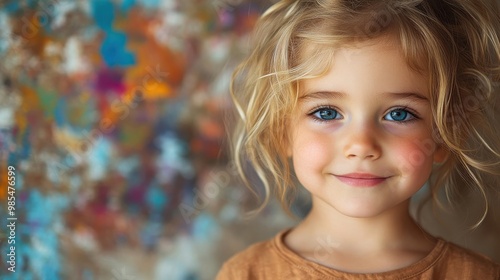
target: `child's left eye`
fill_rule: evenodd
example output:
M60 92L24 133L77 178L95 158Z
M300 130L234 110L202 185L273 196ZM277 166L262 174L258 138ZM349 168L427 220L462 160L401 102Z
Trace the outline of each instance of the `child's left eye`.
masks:
M391 110L391 111L387 113L384 117L385 120L400 122L403 122L410 121L417 118L414 114L405 109L401 108L399 108L397 109Z

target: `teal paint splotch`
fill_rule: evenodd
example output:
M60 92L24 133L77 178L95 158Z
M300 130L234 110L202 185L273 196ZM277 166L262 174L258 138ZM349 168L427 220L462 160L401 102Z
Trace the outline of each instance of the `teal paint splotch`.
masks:
M100 50L102 57L106 64L110 67L128 67L133 65L137 62L134 54L126 50L126 45L127 39L125 34L120 32L109 31L106 36L101 46Z
M35 89L40 101L41 105L42 108L46 117L53 117L56 110L57 105L59 97L57 91L51 90L46 89L41 87L38 87Z
M126 49L127 38L125 33L119 32L113 29L113 25L116 15L115 7L111 1L107 0L93 0L91 4L91 12L97 26L103 30L106 34L100 48L100 53L107 66L112 67L128 67L134 65L136 61L135 55ZM132 5L134 3L128 3L128 5Z
M160 0L139 0L141 5L145 8L148 9L154 9L158 8L160 4Z
M10 14L16 13L16 12L20 10L20 5L18 1L12 0L2 6L1 9L2 10Z
M114 8L113 3L107 0L93 0L91 4L91 13L97 26L106 31L111 30L115 17L115 12Z
M67 118L67 102L65 97L62 97L58 99L54 112L54 120L57 127L63 127L68 123Z
M121 4L121 11L127 13L130 9L136 5L136 1L134 0L123 0L123 2Z

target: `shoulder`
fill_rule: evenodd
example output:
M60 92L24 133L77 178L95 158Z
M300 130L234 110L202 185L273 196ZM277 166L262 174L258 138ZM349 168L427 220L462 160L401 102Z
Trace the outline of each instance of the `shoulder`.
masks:
M273 240L275 239L272 239L257 243L250 246L244 250L236 254L227 261L226 264L231 265L241 265L258 262L271 257L275 257L275 253L273 249Z
M495 263L487 257L483 255L462 247L450 242L447 242L447 257L448 261L453 262L467 264L473 264L477 266L494 267L498 268L500 265Z
M234 279L254 279L261 278L271 270L266 268L276 268L280 266L281 260L279 251L276 247L275 240L280 237L283 233L279 233L274 238L261 242L253 244L246 249L238 253L225 262L222 267L217 276L217 280Z
M449 242L446 242L446 250L442 263L449 269L453 271L462 277L462 279L500 279L500 264L494 262L485 256L472 251Z

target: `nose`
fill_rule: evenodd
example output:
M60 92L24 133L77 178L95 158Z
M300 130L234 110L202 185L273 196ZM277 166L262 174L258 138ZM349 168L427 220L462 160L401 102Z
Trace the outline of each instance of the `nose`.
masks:
M377 140L377 136L375 130L364 127L359 127L357 128L351 128L354 130L352 132L346 140L344 148L344 154L347 159L376 160L381 157L382 151L380 146Z

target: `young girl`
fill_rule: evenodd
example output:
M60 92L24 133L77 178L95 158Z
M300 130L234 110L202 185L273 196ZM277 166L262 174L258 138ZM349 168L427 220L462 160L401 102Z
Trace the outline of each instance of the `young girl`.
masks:
M497 181L500 170L499 136L495 122L495 98L499 95L500 67L499 14L495 4L469 0L303 0L282 0L270 8L262 17L256 27L256 42L250 56L236 71L232 87L232 94L241 119L236 131L234 145L235 162L246 183L250 182L245 172L249 162L265 187L267 203L272 188L286 207L293 193L294 177L312 196L312 209L300 224L279 234L272 240L256 244L227 261L219 272L218 279L500 279L500 266L487 258L426 233L409 215L409 199L428 182L435 199L440 189L445 189L447 196L473 186L486 197L487 189L499 189Z

